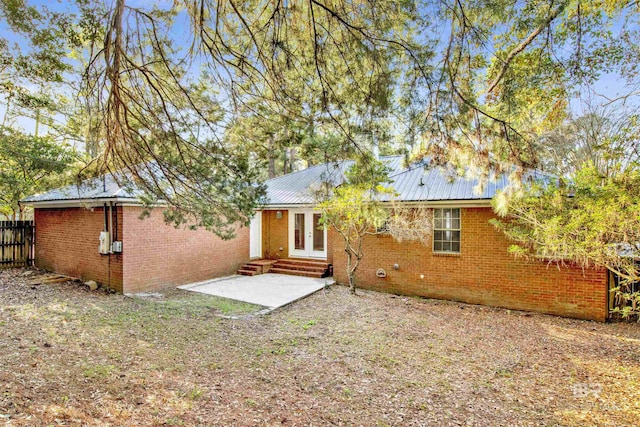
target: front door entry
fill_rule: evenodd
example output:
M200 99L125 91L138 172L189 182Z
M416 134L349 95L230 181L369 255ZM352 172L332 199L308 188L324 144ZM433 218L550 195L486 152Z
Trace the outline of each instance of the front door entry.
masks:
M327 229L320 225L321 213L309 210L307 211L289 211L289 256L294 257L302 257L326 259L327 253L326 245L327 237Z

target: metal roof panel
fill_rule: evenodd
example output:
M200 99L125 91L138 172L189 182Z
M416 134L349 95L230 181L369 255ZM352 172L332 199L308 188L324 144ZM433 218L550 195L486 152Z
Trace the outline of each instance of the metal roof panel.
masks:
M22 200L23 203L34 203L48 201L61 201L116 198L125 199L135 199L142 194L140 191L135 189L130 186L120 186L115 178L112 174L106 174L101 177L90 179L85 181L80 184L75 184L53 190L40 194L32 195L27 197Z
M506 175L487 181L482 191L478 191L479 179L451 176L439 167L427 168L425 163L415 163L405 167L403 156L386 156L380 158L391 170L390 174L391 186L397 193L396 200L405 201L488 200L495 195L497 191L505 188L508 184L508 179ZM344 172L353 162L348 160L316 166L266 181L267 191L267 205L279 205L313 203L313 198L310 191L311 187L322 182L330 182L338 186L344 179Z

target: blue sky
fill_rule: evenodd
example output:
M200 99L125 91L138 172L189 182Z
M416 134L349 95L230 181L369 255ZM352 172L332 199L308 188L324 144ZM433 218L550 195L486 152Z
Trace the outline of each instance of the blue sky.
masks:
M612 73L602 75L589 91L584 90L575 98L571 100L571 110L574 115L578 116L586 112L585 104L592 103L597 104L607 102L607 99L614 99L635 89L627 86L619 75ZM191 40L189 33L189 25L186 13L180 13L172 30L172 35L178 43L183 43L182 47ZM154 5L163 8L173 6L173 0L128 0L127 5L134 7L150 8ZM30 3L43 5L53 10L62 11L73 9L73 2L38 0ZM24 40L10 32L0 22L0 36L24 46ZM33 130L33 121L22 117L17 124L27 130ZM4 114L4 103L0 98L0 121ZM199 63L195 61L192 73L197 75L199 71L198 67ZM638 106L638 99L630 99L629 104ZM110 0L105 0L108 5ZM61 86L60 91L65 91Z

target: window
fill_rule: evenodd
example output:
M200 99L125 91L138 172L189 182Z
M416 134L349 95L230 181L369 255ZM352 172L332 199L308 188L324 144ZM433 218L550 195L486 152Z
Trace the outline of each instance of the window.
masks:
M376 228L376 233L381 234L385 234L389 233L389 224L388 220Z
M438 208L434 210L433 252L460 253L460 208Z

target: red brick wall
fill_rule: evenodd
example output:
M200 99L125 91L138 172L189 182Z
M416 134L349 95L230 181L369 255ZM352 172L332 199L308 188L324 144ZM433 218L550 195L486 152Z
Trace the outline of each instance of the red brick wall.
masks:
M238 228L235 239L224 241L204 229L190 230L184 227L178 228L165 224L161 209L153 210L149 218L140 219L141 207L124 207L124 225L123 244L125 292L132 293L160 289L223 276L234 274L238 267L249 258L249 227Z
M604 321L607 316L607 273L603 270L585 270L575 267L548 266L542 262L529 262L516 259L506 252L510 242L487 221L495 216L490 208L462 208L461 254L457 255L440 255L432 253L432 248L416 243L398 243L388 236L369 236L365 243L365 254L357 274L357 285L364 288L395 293L456 300L471 303L548 313L564 316ZM346 259L341 238L333 231L328 238L334 242L334 276L339 283L347 284ZM387 278L378 278L375 273L378 268L384 268L387 274ZM392 268L395 263L399 263L399 271Z
M280 210L282 217L278 219L276 210L266 210L262 212L262 228L263 240L262 245L263 253L263 257L271 259L288 258L288 210Z
M98 253L98 241L100 233L104 226L104 213L102 208L89 209L81 208L47 209L38 208L34 210L35 232L35 263L37 267L86 280L92 280L122 292L122 255L102 255ZM117 208L118 236L122 234L122 208Z
M329 228L327 232L327 262L333 264L334 256L334 250L337 250L338 257L342 257L346 256L344 249L344 245L341 246L343 240L337 233L334 239L331 235L336 233L332 228Z

